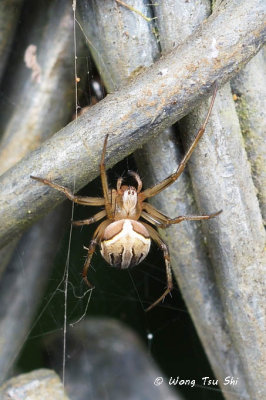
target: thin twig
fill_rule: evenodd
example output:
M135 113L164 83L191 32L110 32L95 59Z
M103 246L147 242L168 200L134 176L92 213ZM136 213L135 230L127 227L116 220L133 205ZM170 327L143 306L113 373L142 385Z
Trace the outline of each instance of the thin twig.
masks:
M120 0L116 0L117 3L123 6L136 13L146 20L147 22L151 22L153 20L157 18L155 17L149 17L145 16L142 12L130 5L129 5L126 3Z

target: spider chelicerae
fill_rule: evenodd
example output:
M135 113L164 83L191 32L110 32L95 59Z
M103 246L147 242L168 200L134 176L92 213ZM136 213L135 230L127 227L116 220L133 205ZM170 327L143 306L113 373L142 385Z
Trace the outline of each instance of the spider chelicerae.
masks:
M164 256L167 280L167 287L163 294L151 305L147 308L147 312L160 302L173 289L173 283L169 252L167 246L160 237L158 233L151 225L164 228L172 224L177 224L186 220L207 220L220 214L222 210L209 215L191 216L179 216L175 218L169 218L145 200L158 194L176 181L183 171L193 151L204 132L212 110L217 90L217 84L215 88L207 115L203 124L175 172L165 179L152 187L142 191L142 182L138 174L132 171L127 172L135 179L137 187L124 185L121 176L117 181L116 189L109 189L105 165L105 158L108 136L105 137L100 166L100 173L103 193L103 197L88 197L75 195L67 188L40 177L31 176L31 178L62 192L73 202L87 206L104 206L104 209L87 219L79 221L73 221L72 224L76 226L88 225L106 218L97 228L87 249L88 253L82 273L83 278L89 287L92 287L87 278L88 269L97 245L99 245L103 258L111 265L123 269L135 266L145 259L150 249L151 239L155 241L162 250ZM143 222L144 220L150 223Z

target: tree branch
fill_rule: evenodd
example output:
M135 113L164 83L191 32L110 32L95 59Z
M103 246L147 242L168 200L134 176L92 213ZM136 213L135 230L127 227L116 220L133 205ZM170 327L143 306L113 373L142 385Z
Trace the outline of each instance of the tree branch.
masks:
M258 191L258 197L263 218L266 224L266 177L265 170L266 148L265 138L266 124L266 77L265 73L266 61L263 57L263 53L261 50L240 72L231 82L231 86L233 91L236 96L236 108L238 115L248 157L251 164L253 181Z
M0 35L1 39L0 46L0 79L1 79L6 66L6 61L9 55L12 42L17 26L21 8L23 4L23 0L2 0L0 3Z
M63 196L30 180L30 174L48 177L66 186L75 180L75 186L78 190L98 174L98 164L104 136L109 132L110 138L107 154L107 166L110 167L164 129L178 120L196 105L203 96L212 91L211 86L217 80L221 86L248 61L261 47L265 39L265 9L263 0L241 1L234 0L229 3L223 3L201 28L185 43L163 58L129 85L115 94L110 95L100 103L94 106L77 121L71 123L2 176L0 182L1 189L0 244L3 245L62 200Z

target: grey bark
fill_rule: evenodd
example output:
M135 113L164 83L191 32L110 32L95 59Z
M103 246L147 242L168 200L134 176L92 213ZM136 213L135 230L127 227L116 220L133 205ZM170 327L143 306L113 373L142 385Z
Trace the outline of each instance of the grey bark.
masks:
M223 374L227 372L239 377L239 386L228 390L224 387L224 394L226 398L231 398L236 390L241 397L259 399L265 396L263 383L265 379L263 367L266 359L264 342L265 338L264 328L265 324L264 317L265 310L263 293L265 289L263 285L265 275L262 268L265 262L263 251L265 240L261 217L256 198L249 167L241 138L239 124L236 115L229 85L225 85L222 90L218 93L213 112L207 131L195 152L189 165L199 209L203 212L223 208L224 212L220 217L203 225L215 275L215 279L221 301L220 310L224 310L224 322L223 326L230 338L229 342L224 341L223 354L225 361ZM202 104L199 110L195 111L182 121L181 135L185 143L191 142L194 133L200 127L207 112L208 104ZM163 23L167 25L171 42L174 38L176 25L174 20L165 16ZM218 361L210 357L213 366ZM177 42L185 39L181 36L176 38ZM174 244L171 235L169 240ZM158 22L160 30L160 15ZM179 27L176 34L180 34Z
M265 233L248 162L229 84L226 84L218 94L208 129L193 156L189 167L197 203L200 209L210 208L217 204L217 200L222 202L223 215L210 222L209 229L204 225L207 242L221 299L228 330L238 356L239 369L242 373L240 391L240 395L256 399L264 398L266 394L265 382L266 376L264 367L266 362L265 335L265 270L266 260L264 251L265 243ZM203 116L209 106L201 104L200 108L184 119L182 126L187 132L193 132L203 121ZM188 135L181 135L185 144L192 141ZM253 149L256 153L256 144Z
M87 399L100 400L107 397L111 399L122 400L179 400L184 399L181 395L171 390L166 379L161 385L154 385L155 378L164 376L157 367L136 335L126 326L112 319L89 318L70 329L67 336L68 352L71 356L71 362L66 364L65 379L68 393L72 400L82 400ZM61 336L47 342L47 349L51 357L53 366L57 370L61 369L61 358L58 350L61 346L62 341Z
M0 5L0 35L1 39L0 44L0 82L6 66L6 65L14 35L16 30L22 4L23 4L23 0L1 0Z
M248 393L251 398L258 399L263 398L265 374L263 367L265 363L265 301L264 297L265 289L264 285L265 279L265 259L263 253L265 242L265 236L259 207L254 186L252 181L250 168L244 148L238 121L230 91L229 85L225 85L217 99L209 127L194 153L189 168L192 179L194 191L199 209L204 210L210 210L217 207L223 209L223 213L218 218L211 220L205 230L206 238L221 298L226 319L235 348L239 355L244 373L244 381L248 387ZM207 107L203 105L183 123L188 131L194 131L202 122Z
M74 110L75 94L75 81L73 60L74 56L73 31L73 18L71 6L63 0L59 0L49 5L31 2L29 7L28 20L24 21L21 30L26 33L19 38L17 45L18 49L7 72L3 91L8 99L2 106L1 128L3 133L0 145L0 174L2 174L31 151L39 147L41 143L66 124L70 120ZM78 51L81 45L78 41Z
M43 369L39 369L26 374L22 374L12 378L3 384L0 388L0 400L17 400L15 399L26 400L30 399L33 400L52 400L69 400L69 399L64 392L63 386L59 378L54 371Z
M226 398L233 398L237 395L243 397L247 396L247 390L241 361L228 330L221 301L213 273L213 268L207 255L202 232L199 223L188 222L159 232L168 244L171 256L171 264L200 337L215 373L221 383L227 375L236 376L242 383L228 391L221 385L223 391ZM150 24L127 9L116 7L112 1L107 1L103 4L98 2L88 3L79 3L80 18L83 32L84 31L105 85L110 91L121 87L128 81L132 72L148 66L158 57L159 49ZM159 33L160 45L164 54L186 39L210 13L210 4L206 1L200 4L186 3L175 1L166 1L155 6ZM147 187L159 182L175 170L182 156L173 129L169 129L146 144L134 154L141 174ZM184 173L175 184L166 191L152 199L152 203L163 212L172 217L179 215L199 215L200 213L195 204L190 180L188 174ZM131 5L145 14L146 8L142 1L132 1ZM105 17L112 10L112 25ZM215 208L200 211L209 212L217 211L218 204ZM123 32L128 32L126 37Z
M146 68L153 64L154 61L159 58L158 46L156 38L152 30L154 26L147 22L139 15L113 1L108 0L104 2L92 1L77 2L78 20L82 24L82 29L85 34L90 51L100 73L104 78L109 93L121 88L121 82L127 82ZM150 7L147 7L142 0L136 0L131 3L136 9L144 14L150 16ZM131 58L131 54L126 50L130 48L134 49L135 58ZM99 35L99 25L103 30L104 35ZM116 50L120 46L120 53ZM117 68L113 68L114 63ZM112 25L109 20L112 20Z
M1 278L0 285L0 383L2 383L11 372L14 364L26 340L34 326L33 319L36 313L52 269L54 260L64 229L62 214L65 215L65 210L61 208L54 210L23 235L10 263Z
M0 279L8 264L10 260L18 242L19 238L20 237L16 237L16 238L6 245L1 249L0 250Z
M63 196L29 179L30 174L48 177L70 187L75 178L77 190L96 176L104 136L109 132L110 138L107 156L107 167L111 166L183 116L198 102L201 97L211 92L211 84L217 80L221 86L259 50L265 39L264 4L262 0L223 3L201 28L183 44L135 79L133 83L116 93L111 95L82 115L77 122L73 122L3 175L0 182L2 188L1 199L1 229L0 234L1 246L62 200ZM214 37L218 47L215 53L208 47L209 37Z
M263 252L265 238L262 223L249 168L240 135L240 130L229 85L225 85L223 89L218 93L213 112L208 128L189 164L198 206L202 213L223 207L224 211L220 217L203 225L215 275L212 280L220 293L215 297L222 300L219 308L224 314L221 319L222 331L216 331L217 336L229 340L221 340L221 356L225 358L222 364L211 353L205 336L205 347L217 376L221 379L226 374L239 377L239 385L229 390L222 388L226 398L233 398L235 393L244 398L260 398L265 396L264 389L265 374L262 366L266 363L264 321L265 310L263 293L265 289L263 285L265 275L262 268L265 263ZM157 7L159 31L167 32L168 38L161 37L161 43L163 50L172 43L180 43L185 37L179 34L183 26L186 35L188 23L179 24L165 12L171 10L171 5L164 2L163 19L160 14L162 7ZM185 143L192 140L194 133L200 127L207 112L207 103L181 121L181 135ZM256 140L250 152L262 155L264 150L260 140L260 146ZM175 247L175 236L169 233L170 246ZM185 273L178 274L178 281L184 281ZM258 102L253 95L253 104L250 98L250 107ZM262 183L261 167L257 176ZM257 99L263 99L263 93L258 92ZM256 304L251 311L249 303ZM191 18L191 11L187 5L188 14ZM221 376L221 365L224 369ZM266 122L262 120L260 127ZM219 205L221 198L223 205ZM253 120L259 120L258 116ZM249 288L247 282L251 282Z
M266 223L266 169L265 165L266 155L266 145L265 141L266 125L266 77L265 73L266 67L266 62L263 57L263 51L260 51L240 72L231 82L231 86L233 91L236 96L236 108L238 115L248 157L251 165L253 181L258 191L258 197L263 218Z

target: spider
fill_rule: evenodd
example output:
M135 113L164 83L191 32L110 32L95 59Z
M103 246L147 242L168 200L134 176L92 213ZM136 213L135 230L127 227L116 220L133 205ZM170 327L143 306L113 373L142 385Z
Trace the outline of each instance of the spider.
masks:
M191 216L179 216L172 219L163 214L145 200L154 196L161 192L173 183L182 173L193 151L204 132L212 110L217 90L216 84L208 112L204 122L175 172L162 181L142 191L142 182L137 172L127 171L136 180L136 187L124 185L121 176L117 181L116 189L109 189L105 165L105 158L108 136L105 137L100 166L100 173L103 193L103 197L88 197L75 195L67 188L40 177L31 176L31 178L62 192L73 202L87 206L104 206L104 209L87 219L78 221L72 221L72 225L79 226L92 224L106 217L97 228L87 249L88 253L84 266L82 274L84 280L89 287L92 287L87 278L88 269L97 245L99 245L102 256L110 265L123 269L135 266L144 260L150 250L151 239L155 241L163 252L165 263L167 282L167 287L163 293L146 311L151 309L164 299L167 294L171 292L173 285L172 271L170 265L170 257L167 245L163 242L158 233L150 224L163 228L188 220L207 220L220 214L222 210L209 215ZM142 221L146 220L149 224Z

